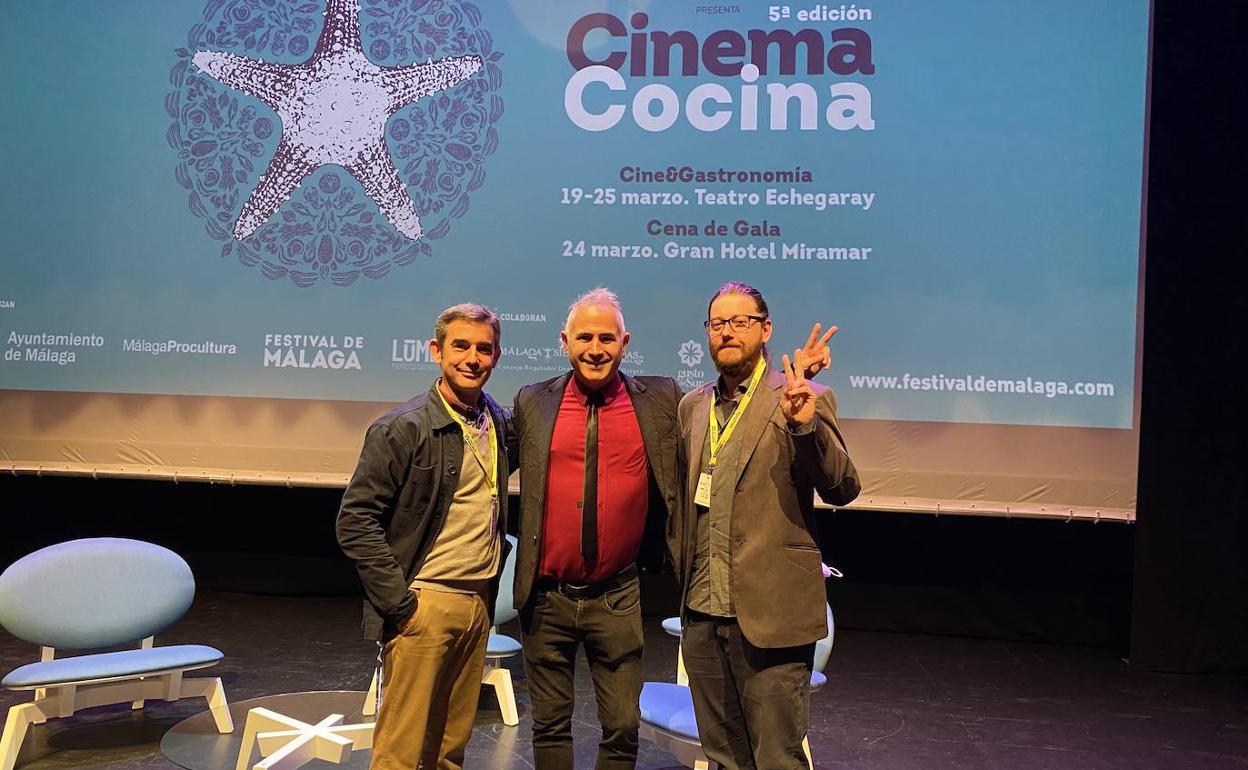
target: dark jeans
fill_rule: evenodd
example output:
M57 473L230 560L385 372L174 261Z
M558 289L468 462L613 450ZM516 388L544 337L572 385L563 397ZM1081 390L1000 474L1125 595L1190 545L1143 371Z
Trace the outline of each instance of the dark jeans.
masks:
M573 770L572 720L574 707L574 673L577 647L583 645L592 676L602 734L597 756L596 770L633 770L638 752L643 639L639 582L635 575L617 587L591 598L570 598L556 589L539 591L530 606L521 613L523 655L532 708L534 763L539 770Z
M813 666L814 644L772 649L755 647L744 637L735 618L717 618L688 610L680 644L690 684L698 729L704 753L724 770L809 770L802 745L808 725L810 679Z

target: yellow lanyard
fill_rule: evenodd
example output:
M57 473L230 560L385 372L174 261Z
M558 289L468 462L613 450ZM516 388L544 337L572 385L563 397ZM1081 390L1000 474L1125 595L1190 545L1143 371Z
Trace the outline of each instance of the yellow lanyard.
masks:
M443 395L440 386L435 388L446 410L461 429L466 443L487 474L487 481L492 497L497 499L497 441L496 434L492 427L492 416L487 408L483 407L487 417L485 430L488 434L491 458L492 462L487 464L485 460L481 455L476 440L472 437L467 422L452 408Z
M712 471L715 467L720 449L727 443L733 431L746 409L760 382L767 367L766 360L760 357L753 373L747 390L724 428L721 436L714 403L710 404L709 417L710 445L710 457L709 464Z

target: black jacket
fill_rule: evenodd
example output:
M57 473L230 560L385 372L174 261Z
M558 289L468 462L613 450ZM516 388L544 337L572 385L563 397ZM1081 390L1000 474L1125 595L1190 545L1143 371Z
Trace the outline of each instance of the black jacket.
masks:
M520 442L520 493L514 598L516 608L521 610L531 597L539 566L550 451L558 408L571 373L522 388L515 398L513 429ZM681 395L680 387L670 378L658 376L633 377L621 374L638 420L650 471L648 511L638 513L648 517L642 544L643 553L649 546L657 550L655 555L641 554L643 560L661 561L665 547L664 535L669 517L677 517L680 511L681 479L677 464L678 437L677 408Z
M381 639L386 631L393 631L415 612L416 602L408 588L441 530L458 484L464 449L462 431L444 407L434 384L430 390L388 411L368 428L355 473L347 486L337 518L337 538L344 553L355 562L365 593L363 628L366 639ZM498 477L500 486L505 485L516 456L511 414L483 392L483 403L490 411L498 437ZM505 487L500 502L500 538L506 530L507 503Z

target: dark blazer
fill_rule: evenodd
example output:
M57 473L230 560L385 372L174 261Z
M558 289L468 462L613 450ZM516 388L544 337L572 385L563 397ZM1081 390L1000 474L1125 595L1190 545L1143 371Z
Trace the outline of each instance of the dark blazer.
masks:
M828 504L842 505L854 500L861 488L837 423L835 397L828 387L810 382L816 394L815 430L798 436L790 433L779 405L786 381L782 372L769 369L737 427L732 442L739 442L737 467L722 467L715 472L736 474L731 523L733 600L742 634L755 646L767 648L786 647L812 643L826 635L825 594L814 509L814 491ZM686 460L685 501L681 516L672 525L673 553L682 587L682 613L691 576L697 526L694 499L713 398L713 382L687 394L679 405L681 456Z
M569 374L521 388L514 401L514 426L520 449L520 492L514 596L516 609L523 608L531 598L540 562L542 529L544 518L549 457L556 416L566 387L573 375ZM649 466L650 496L647 532L657 528L659 536L647 540L661 542L666 519L679 511L680 477L677 467L677 432L676 411L682 392L671 378L656 376L633 377L621 374L638 421Z
M416 611L416 603L409 586L442 528L458 484L464 453L462 431L444 407L434 384L430 390L388 411L369 427L355 473L347 486L337 518L337 538L344 553L354 561L365 592L363 627L365 638L380 639L386 631L392 632ZM505 486L516 449L510 414L483 392L483 404L489 409L498 437L498 479ZM507 499L500 500L500 539L506 530Z

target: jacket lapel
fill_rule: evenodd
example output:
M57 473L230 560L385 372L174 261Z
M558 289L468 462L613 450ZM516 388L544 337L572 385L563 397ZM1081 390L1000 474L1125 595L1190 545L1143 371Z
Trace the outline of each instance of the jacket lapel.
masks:
M736 429L740 432L734 482L738 481L764 433L773 413L778 406L785 381L782 373L769 368L749 404Z
M691 413L690 440L687 457L688 472L687 477L687 499L692 506L697 488L698 480L701 470L701 454L708 430L709 411L713 397L712 385L704 385L697 392L697 399L693 404Z
M533 408L524 416L531 426L534 437L534 445L522 449L523 453L535 448L538 460L535 464L538 472L536 479L527 479L532 490L530 498L534 506L546 498L550 450L553 438L553 430L564 391L571 373L553 380L550 385L538 392Z
M627 375L621 375L637 420L648 462L655 477L660 483L666 476L666 467L656 467L660 463L666 466L667 456L662 447L662 439L658 432L653 400L645 384Z

